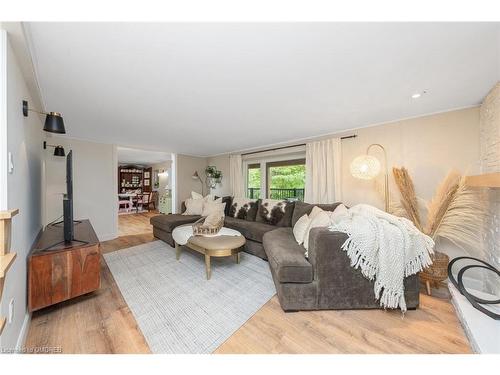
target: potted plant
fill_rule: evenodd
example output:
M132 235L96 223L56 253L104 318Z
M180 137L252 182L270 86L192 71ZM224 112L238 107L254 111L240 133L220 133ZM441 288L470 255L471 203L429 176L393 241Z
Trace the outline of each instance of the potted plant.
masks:
M216 187L216 185L221 183L223 175L221 171L219 170L214 166L207 166L205 170L207 186L212 189Z

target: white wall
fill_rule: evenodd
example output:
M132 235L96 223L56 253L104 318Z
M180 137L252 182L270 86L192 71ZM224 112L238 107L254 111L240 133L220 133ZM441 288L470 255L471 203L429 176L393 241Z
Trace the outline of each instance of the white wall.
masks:
M207 158L201 157L196 157L185 155L177 154L176 165L176 175L175 179L176 187L176 199L177 201L176 212L180 212L181 208L181 202L190 197L191 191L195 191L201 194L201 185L199 181L192 178L194 171L197 171L203 182L203 191L206 195L208 190L204 181L205 175L204 171L207 165Z
M223 177L220 184L216 184L218 185L213 189L211 189L211 193L220 197L231 195L230 182L229 176L230 174L230 168L229 155L221 155L207 158L207 165L214 166L223 173Z
M19 63L9 42L7 46L7 77L0 77L2 81L7 82L7 150L13 154L14 169L12 173L7 175L7 205L8 209L19 208L19 214L13 218L12 227L12 251L17 252L17 258L6 277L0 310L2 316L8 316L8 304L11 299L15 299L13 320L11 324L7 324L0 339L1 348L14 348L22 334L23 323L28 321L26 305L27 300L26 291L27 269L26 271L27 256L42 226L42 129L43 125L40 117L32 112L27 118L22 115L22 99L34 102L20 69ZM5 108L0 108L0 112L4 112Z
M48 136L47 140L48 144L61 145L65 148L66 154L73 149L73 180L74 202L74 219L90 219L96 233L101 241L117 237L117 170L116 147L112 145L77 140L59 136ZM61 216L63 211L62 204L62 195L66 190L66 177L65 158L53 156L53 148L48 148L45 153L46 193L45 191L46 209L44 224L48 224ZM65 126L70 127L70 123Z
M371 204L383 209L383 195L378 192L373 181L365 181L357 179L351 176L349 168L351 162L356 156L366 153L367 146L373 143L380 143L387 149L391 192L396 193L397 189L393 181L391 167L396 166L403 166L407 168L414 182L417 195L427 200L431 198L437 186L445 176L449 170L455 169L462 173L475 174L479 171L479 114L478 107L449 112L390 123L363 129L357 129L353 133L357 134L357 138L342 140L342 178L343 200L346 204L351 205L361 202ZM376 156L383 162L383 157L376 147L369 152ZM377 182L382 185L382 175Z

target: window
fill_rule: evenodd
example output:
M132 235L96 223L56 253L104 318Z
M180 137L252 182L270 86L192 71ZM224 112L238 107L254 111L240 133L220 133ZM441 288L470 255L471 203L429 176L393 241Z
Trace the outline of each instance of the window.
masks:
M257 163L255 162L247 164L247 197L251 199L267 198L283 200L287 199L304 201L305 183L305 159L299 159L295 158L291 160L263 160Z
M247 197L253 199L260 199L261 177L261 173L260 164L248 164L247 185Z
M271 199L277 199L281 200L288 199L304 200L305 178L305 159L299 159L297 160L293 160L273 162L266 163L267 183L267 197Z

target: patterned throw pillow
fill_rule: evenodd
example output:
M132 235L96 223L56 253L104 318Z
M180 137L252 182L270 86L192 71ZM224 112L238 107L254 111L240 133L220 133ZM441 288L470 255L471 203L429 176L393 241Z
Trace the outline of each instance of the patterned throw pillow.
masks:
M294 206L294 202L290 202L282 200L262 199L260 201L257 213L256 221L278 226L283 227L291 226L291 220Z
M258 204L256 199L240 198L234 198L231 207L229 211L229 216L240 219L251 221L255 221L255 217L257 212L257 208Z

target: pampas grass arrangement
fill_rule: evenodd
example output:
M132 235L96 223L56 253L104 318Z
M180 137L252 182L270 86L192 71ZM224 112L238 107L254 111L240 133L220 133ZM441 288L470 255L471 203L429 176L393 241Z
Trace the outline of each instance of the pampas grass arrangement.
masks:
M438 195L441 193L439 189L435 197L430 203L428 209L428 222L426 228L426 233L434 239L439 237L448 239L456 245L467 251L471 248L478 248L481 243L482 232L487 214L483 201L480 198L479 191L468 188L466 184L464 176L456 176L449 177L452 171L445 180L446 184L448 179L456 181L449 184L442 196Z
M480 195L479 191L468 188L465 182L465 177L454 171L450 171L438 187L432 199L427 205L427 221L423 228L419 213L419 200L415 192L413 182L407 170L403 168L393 168L393 175L401 195L400 201L393 204L393 214L405 217L411 220L419 230L428 235L436 241L439 238L445 238L469 253L471 248L478 249L481 243L483 225L487 212ZM431 282L436 286L447 277L447 267L449 259L446 254L435 251L433 258L434 264L425 269L421 274L422 279L426 282L427 294L431 295L430 286Z
M401 194L401 198L400 203L402 207L406 213L406 217L410 219L419 230L423 232L420 217L417 197L415 191L413 182L406 168L395 168L394 166L393 171L394 178L397 185Z
M401 194L400 204L393 205L393 214L402 213L400 216L409 218L419 230L436 240L441 237L447 239L468 252L470 248L477 248L481 241L483 225L487 212L480 198L480 192L467 187L464 176L455 171L450 171L438 187L433 197L427 205L427 219L424 227L419 214L419 199L415 192L413 182L407 170L403 168L393 168L393 173L396 184Z
M434 238L433 234L434 234L451 202L454 198L458 187L458 183L460 179L460 175L455 171L450 171L441 183L439 184L433 197L427 206L427 221L425 229L425 233Z

